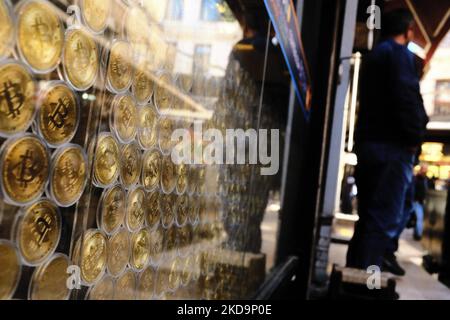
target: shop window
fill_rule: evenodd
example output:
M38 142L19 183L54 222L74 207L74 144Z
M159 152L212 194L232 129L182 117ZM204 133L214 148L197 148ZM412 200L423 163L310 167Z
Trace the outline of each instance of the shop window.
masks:
M439 80L436 82L435 101L435 116L448 119L450 116L450 79L448 80Z
M169 0L169 5L168 3L166 15L167 20L182 20L183 16L183 10L184 0Z
M252 164L247 156L245 163L205 163L203 157L210 142L206 135L193 132L198 124L203 132L210 128L222 133L227 129L283 128L274 113L286 109L289 98L289 82L276 84L288 90L272 94L267 89L260 110L255 107L260 100L261 80L248 71L250 63L258 75L263 67L260 56L255 50L236 55L236 45L242 38L242 25L236 23L224 1L209 1L213 5L204 17L218 20L198 28L197 13L190 20L183 0L162 0L128 1L115 8L112 1L92 1L93 9L80 0L73 4L81 13L83 28L67 28L60 18L67 10L67 1L28 0L15 12L10 1L0 1L0 29L3 33L0 49L0 171L5 172L0 182L0 299L238 299L252 297L265 279L266 272L274 266L280 205L278 175L261 176L262 163ZM175 149L171 135L179 128L184 134L187 150L193 150L186 163L176 163L172 153ZM273 152L273 166L284 162ZM272 74L271 68L280 68L278 64L269 63L267 73ZM246 139L234 146L248 149ZM123 33L117 34L113 26L123 26ZM37 11L39 15L35 20L25 18ZM19 26L23 37L16 37Z
M233 21L234 17L230 9L225 1L221 0L202 0L201 12L201 16L202 20L209 21Z

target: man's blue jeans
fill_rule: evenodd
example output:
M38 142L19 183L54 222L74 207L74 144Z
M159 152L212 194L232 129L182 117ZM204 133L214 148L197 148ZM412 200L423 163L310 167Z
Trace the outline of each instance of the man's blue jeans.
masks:
M409 222L414 211L414 207L415 185L413 178L409 185L405 194L405 199L401 218L399 227L397 233L390 243L386 250L386 254L390 254L391 255L395 254L398 250L399 246L399 242L401 235L406 228Z
M424 213L424 209L423 204L417 201L415 201L414 204L414 211L416 215L416 224L414 229L414 233L415 237L420 238L422 237L423 233L423 227Z
M347 257L347 266L364 269L372 265L381 266L383 257L398 233L404 220L404 210L405 198L413 176L413 167L415 155L407 149L391 144L367 142L357 146L358 163L355 174L358 191L358 208L359 220L356 224L354 236L350 242Z

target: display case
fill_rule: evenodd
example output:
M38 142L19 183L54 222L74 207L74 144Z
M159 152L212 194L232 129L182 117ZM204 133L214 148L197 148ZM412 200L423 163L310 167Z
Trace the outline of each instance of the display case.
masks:
M267 59L274 46L268 18L265 22L266 33L262 33L232 11L226 1L214 0L110 0L45 1L41 0L0 1L0 190L0 299L238 299L251 297L262 283L272 262L267 262L260 229L269 203L277 193L279 174L260 175L262 163L206 163L191 161L176 163L172 158L180 144L171 138L177 128L188 134L192 159L211 143L211 137L196 134L198 129L215 129L225 137L227 129L280 129L284 120L275 110L288 108L282 103L290 91L278 91L280 82L289 86L283 61L271 66ZM278 218L273 216L270 242L275 243ZM268 78L279 86L265 87Z

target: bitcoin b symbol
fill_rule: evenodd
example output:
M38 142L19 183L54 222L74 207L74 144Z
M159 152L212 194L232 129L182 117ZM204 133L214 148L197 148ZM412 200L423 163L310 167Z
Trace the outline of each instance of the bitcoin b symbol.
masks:
M115 162L114 158L115 154L113 151L108 148L105 148L104 152L100 156L99 162L102 167L109 170L115 163Z
M35 22L32 26L32 27L35 31L42 46L45 42L50 42L51 40L51 36L49 32L49 28L47 24L43 22L42 18L38 15L35 20Z
M122 200L120 194L116 193L115 193L111 203L108 204L106 209L110 222L112 225L116 225L117 222L120 217L119 216L119 210L122 206Z
M132 213L134 217L136 220L140 220L144 213L143 214L142 202L140 201L133 203Z
M78 40L75 51L76 55L76 67L78 68L85 69L88 67L89 63L89 55L88 51L80 40L79 42Z
M49 125L52 129L56 127L56 128L61 129L65 125L67 117L68 117L69 109L69 103L65 98L64 100L60 98L59 100L58 98L58 103L51 103L50 106L52 107L53 111L49 116Z
M65 161L61 169L61 173L63 177L64 177L66 181L65 186L71 191L75 188L79 177L77 172L72 162L73 161L68 160L66 161Z
M126 165L126 172L128 176L132 177L133 175L134 164L136 161L135 157L133 155L129 155L127 158Z
M23 105L25 98L21 91L20 85L16 83L12 83L11 81L6 81L8 82L3 83L3 89L0 93L0 101L5 101L7 108L6 112L8 117L12 117L14 119L20 115L20 110Z
M123 117L123 121L125 126L126 127L130 126L130 124L132 120L133 115L130 109L126 105L122 105L121 108L122 113Z
M35 241L37 244L39 246L46 241L47 241L47 237L48 233L52 230L51 223L51 218L47 216L45 216L45 213L40 213L39 211L35 211L34 213L40 216L36 219L35 224L35 229L34 231Z
M147 86L148 81L146 76L145 72L141 72L138 77L137 87L141 90L145 90Z
M20 156L20 161L13 169L13 173L20 184L20 188L26 188L30 182L34 180L39 170L39 164L33 157L33 151L27 150L25 154Z
M147 240L145 236L144 236L139 239L138 240L136 244L136 254L138 255L142 255L146 253L147 251Z
M126 64L125 61L122 61L122 56L121 58L120 56L116 58L117 60L113 62L112 69L113 73L114 73L119 77L125 74L127 74L126 73L128 69Z

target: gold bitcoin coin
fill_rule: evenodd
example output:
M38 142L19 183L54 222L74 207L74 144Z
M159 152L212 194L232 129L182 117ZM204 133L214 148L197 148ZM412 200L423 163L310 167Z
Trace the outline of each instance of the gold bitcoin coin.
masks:
M176 166L177 175L176 190L178 194L183 194L186 192L187 186L188 172L188 168L186 164L182 163Z
M136 276L132 270L127 270L116 280L114 299L117 300L136 300Z
M142 187L138 187L131 190L128 193L126 201L126 217L125 219L127 227L131 232L138 230L143 224L145 220L145 208L144 204L145 196L145 192Z
M57 206L52 202L46 199L42 199L23 210L23 214L17 224L17 228L16 232L19 251L24 261L29 265L38 265L44 261L53 254L57 247L60 239L62 222L60 213Z
M161 164L161 158L162 158L161 154L158 150L154 149L146 151L143 157L142 170L142 184L146 191L153 191L158 187L160 178Z
M130 246L128 232L123 228L116 233L108 240L108 263L107 267L110 274L115 277L120 275L125 269L129 260L129 254Z
M135 137L137 132L138 122L138 111L134 99L129 95L120 95L116 96L113 102L113 109L111 115L110 121L110 125L111 131L115 133L120 142L124 143L128 143L132 141Z
M35 112L35 105L34 101L35 91L35 84L30 74L25 67L20 64L13 62L7 62L0 65L0 136L9 136L17 133L26 131L29 127L33 119Z
M39 104L40 106L38 114L38 124L39 132L44 139L50 146L55 147L59 146L71 140L75 134L78 126L79 118L79 106L74 92L62 82L52 86L44 92Z
M183 195L178 197L175 206L175 211L176 223L178 227L182 227L183 226L187 223L188 219L188 206L189 208L188 197L185 195Z
M161 214L160 215L159 202L160 196L158 192L151 192L146 194L145 202L146 212L147 212L146 217L146 223L148 227L152 230L159 226Z
M107 27L108 19L109 18L113 2L111 1L85 0L82 0L80 6L82 16L85 24L92 32L97 33L101 33Z
M161 168L161 188L164 193L169 193L173 192L176 186L177 180L177 169L176 167L169 156L163 158Z
M171 140L173 132L174 132L174 125L173 120L172 120L168 118L161 118L159 122L158 123L158 140L159 146L161 150L164 155L169 155L171 152L175 144L175 142Z
M139 126L137 135L137 139L139 143L142 148L147 150L156 145L157 138L158 115L150 104L139 109Z
M95 156L94 161L94 174L95 182L98 186L102 187L106 187L112 185L116 180L119 174L120 166L120 153L118 144L114 138L108 133L101 133L97 141L97 147Z
M108 234L114 233L120 226L123 223L125 214L125 191L120 185L116 185L110 189L105 190L102 195L98 212L97 213L97 223L103 231L104 230Z
M170 228L173 224L175 219L174 210L175 201L174 196L173 196L169 194L162 194L159 202L160 206L161 218L162 226L165 228Z
M53 6L48 3L41 1L28 1L21 5L17 14L18 18L18 25L17 42L19 51L24 60L28 63L33 70L38 73L46 73L53 70L58 64L60 60L63 47L63 26Z
M153 93L154 87L154 82L151 80L149 67L147 62L144 60L143 62L139 63L136 67L135 73L134 74L132 86L132 90L138 104L141 105L145 105L150 99Z
M2 1L0 4L0 20L2 23L0 26L0 58L5 57L9 55L13 44L14 38L14 23L11 17L10 13L10 9L6 2Z
M158 111L163 111L171 108L173 99L172 100L173 95L170 92L168 88L172 86L172 80L171 76L167 73L162 73L159 77L155 88L153 98L154 96L154 103Z
M47 149L38 137L30 134L21 137L11 138L6 141L2 149L1 164L1 170L2 174L1 178L2 186L6 201L12 204L24 205L29 204L40 197L44 191L49 173L49 155Z
M154 268L152 266L148 266L140 275L139 277L137 289L137 294L138 300L149 300L153 298L156 279L156 272Z
M70 293L70 291L67 286L67 280L69 276L67 269L71 264L69 258L63 254L57 253L46 263L35 270L30 283L29 296L29 300L68 300Z
M0 300L5 300L10 299L13 295L16 289L21 273L21 269L19 257L16 250L14 246L11 242L4 240L0 240L0 266L1 264L0 273Z
M50 174L50 193L52 197L59 206L68 207L77 202L83 193L88 178L87 163L87 157L83 149L78 145L74 145L72 144L57 150L53 158L52 170Z
M114 296L114 288L115 286L114 281L112 277L108 275L105 275L102 279L89 289L89 290L86 297L87 300L113 300Z
M63 60L65 75L67 80L76 90L83 91L91 87L94 83L98 74L99 64L98 48L93 39L85 32L79 29L73 29L67 32L64 45Z
M163 250L164 242L164 231L161 226L153 230L150 234L150 242L149 246L150 254L150 260L153 265L157 265L161 260L164 254Z
M121 166L120 175L121 181L125 188L129 188L138 183L141 174L142 162L141 152L137 143L133 141L133 143L126 145L122 148L121 155Z
M99 279L102 277L105 271L107 262L107 238L100 230L90 229L85 232L81 249L80 262L81 280L87 285L92 285Z
M131 47L128 42L123 41L119 40L114 42L111 47L110 51L108 64L107 71L107 80L110 90L115 93L120 93L126 91L130 87L132 79L132 68L133 58L132 54Z
M150 254L150 232L146 228L142 228L141 230L133 234L131 240L131 250L130 265L136 270L141 270L146 267L149 260Z

